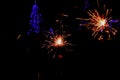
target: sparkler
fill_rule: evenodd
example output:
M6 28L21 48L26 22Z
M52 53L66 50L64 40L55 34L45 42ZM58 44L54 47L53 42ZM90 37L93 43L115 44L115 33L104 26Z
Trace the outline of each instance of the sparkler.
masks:
M93 11L89 10L88 13L88 14L90 18L86 19L80 18L75 18L80 20L84 20L88 23L84 24L79 24L82 26L86 26L86 27L91 29L93 31L92 36L97 37L98 37L98 40L103 40L105 36L103 35L107 35L107 40L111 40L111 35L115 35L117 31L115 28L114 29L112 25L110 24L115 22L113 20L112 22L112 17L109 16L112 10L113 9L105 9L105 4L104 7L105 14L100 14L100 12L96 9ZM98 6L99 8L99 5Z
M51 50L47 53L49 53L55 49L55 48L59 48L62 47L60 48L65 47L71 45L68 41L67 41L64 39L68 37L72 35L70 34L66 34L65 36L64 32L65 33L64 31L63 34L59 34L58 34L56 30L55 33L51 32L48 32L48 34L46 34L47 40L45 40L45 44L43 44L42 48L45 47L46 47Z
M65 31L57 30L53 31L55 30L49 29L51 30L46 33L48 34L45 34L45 35L47 39L46 39L44 44L43 44L41 48L47 48L48 49L48 53L52 52L56 52L55 53L53 56L54 58L58 49L66 49L68 45L69 46L72 44L70 43L65 39L70 36L71 36L71 34L67 34Z

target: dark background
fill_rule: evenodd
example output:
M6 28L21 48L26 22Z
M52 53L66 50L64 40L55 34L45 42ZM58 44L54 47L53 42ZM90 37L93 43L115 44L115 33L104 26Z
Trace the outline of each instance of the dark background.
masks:
M40 10L43 16L43 19L44 29L47 30L53 25L54 25L56 19L61 18L64 22L67 21L69 22L65 23L70 26L72 37L68 40L76 46L71 47L74 51L69 52L61 51L60 51L63 55L63 59L55 58L57 59L52 59L45 49L41 49L40 47L43 43L44 39L42 35L41 34L36 36L37 35L28 36L27 37L26 32L29 28L29 18L33 4L34 4L34 0L18 0L14 2L13 14L15 18L13 22L14 23L15 21L15 27L12 31L12 34L15 35L15 39L20 33L22 35L20 39L14 41L16 46L12 48L13 52L14 53L8 54L12 57L10 58L12 59L8 60L9 64L8 70L11 70L7 73L12 75L9 76L16 79L37 80L37 75L39 71L40 74L40 79L38 80L51 80L76 79L103 79L113 78L111 79L120 78L118 77L119 67L119 56L120 50L119 52L120 46L120 42L119 44L120 38L119 39L120 34L119 32L120 28L119 27L115 27L118 29L118 34L117 32L116 37L109 41L98 41L91 37L91 33L89 30L87 31L84 29L79 30L79 21L74 19L77 17L86 17L86 13L83 9L84 4L84 0L69 0L71 1L63 0L36 0L39 5ZM108 0L101 0L101 5L105 3L106 4L108 8L112 8L113 10L111 16L116 19L120 19L119 12L119 3L118 1ZM90 2L90 7L88 8L92 9L97 8L96 1L97 0L89 0ZM68 18L64 18L58 15L62 13L67 14L70 16Z

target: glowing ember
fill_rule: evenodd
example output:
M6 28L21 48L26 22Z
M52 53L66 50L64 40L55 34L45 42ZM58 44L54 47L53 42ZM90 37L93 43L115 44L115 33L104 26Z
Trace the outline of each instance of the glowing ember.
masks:
M63 46L63 40L61 36L59 37L55 40L55 46Z

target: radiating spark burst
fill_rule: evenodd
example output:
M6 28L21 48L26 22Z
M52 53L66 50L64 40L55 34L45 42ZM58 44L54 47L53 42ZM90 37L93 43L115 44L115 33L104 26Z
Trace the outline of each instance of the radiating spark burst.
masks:
M113 26L109 24L112 22L110 22L112 19L112 17L109 17L110 13L111 13L112 9L105 9L105 4L104 7L105 14L103 14L101 15L96 9L93 11L89 10L88 13L88 14L90 18L86 19L80 18L75 18L77 19L84 20L88 22L89 23L83 24L79 24L82 26L86 26L86 27L91 29L93 31L92 36L97 37L98 37L98 40L103 40L104 38L105 33L107 36L107 40L111 40L111 32L113 36L114 35L115 35L117 31L116 29L112 27ZM100 34L102 35L97 35Z
M65 39L70 36L72 35L70 34L66 34L66 32L64 31L62 31L62 34L58 33L59 31L56 30L55 32L48 32L48 34L46 34L46 38L48 39L45 40L45 44L43 44L41 48L45 48L49 49L48 52L49 53L53 51L55 51L56 54L56 50L59 48L68 48L66 47L71 45L71 43L70 43Z

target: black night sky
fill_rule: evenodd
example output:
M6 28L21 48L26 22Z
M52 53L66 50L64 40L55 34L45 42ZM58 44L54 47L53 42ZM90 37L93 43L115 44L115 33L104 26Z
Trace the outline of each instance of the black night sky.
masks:
M43 34L42 32L38 35L32 34L34 35L27 36L26 33L29 28L29 19L34 1L35 0L16 0L15 3L16 7L14 15L16 18L14 22L15 22L15 34L16 38L20 33L21 35L20 39L15 41L14 57L12 61L10 63L12 68L10 68L10 72L13 72L13 75L10 76L14 78L23 80L23 79L27 80L62 80L66 79L67 80L71 79L75 80L79 79L83 80L98 79L112 79L119 78L118 75L119 61L120 45L119 40L120 42L120 27L119 27L115 25L118 31L117 35L112 40L108 41L107 40L103 41L99 41L92 37L91 35L91 31L84 28L82 27L79 31L79 25L80 21L75 19L77 17L88 17L87 12L83 10L85 0L37 0L41 14L42 14L43 22L42 30L48 30L51 26L55 25L55 20L58 19L62 19L63 23L67 24L72 35L68 40L76 46L74 46L69 47L73 49L73 51L68 51L59 50L58 53L62 53L63 54L63 58L61 59L57 58L53 59L50 54L47 53L46 49L41 49L41 45L43 44L44 40ZM105 4L106 4L107 8L111 8L113 9L111 15L114 19L120 19L119 6L120 6L118 0L100 0L100 5ZM92 9L97 8L96 0L87 0L90 1L90 5L89 9ZM68 17L64 17L59 14L66 14L70 16ZM39 74L39 79L38 78L38 72ZM57 29L57 27L54 28Z

